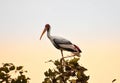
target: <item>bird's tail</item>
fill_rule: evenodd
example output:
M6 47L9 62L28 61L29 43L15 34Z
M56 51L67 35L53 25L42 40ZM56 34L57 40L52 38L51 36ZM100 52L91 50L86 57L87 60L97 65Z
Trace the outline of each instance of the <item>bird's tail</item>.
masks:
M80 48L76 45L74 44L75 47L78 51L80 54L82 52Z
M75 49L76 47L76 52L72 53L75 55L73 56L77 56L80 57L81 56L80 53L82 52L80 48L76 45L74 44Z

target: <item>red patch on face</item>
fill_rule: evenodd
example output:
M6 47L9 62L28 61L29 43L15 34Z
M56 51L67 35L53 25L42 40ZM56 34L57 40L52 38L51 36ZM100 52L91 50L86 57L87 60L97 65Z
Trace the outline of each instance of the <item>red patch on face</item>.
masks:
M48 24L46 24L45 27L50 28L50 25Z

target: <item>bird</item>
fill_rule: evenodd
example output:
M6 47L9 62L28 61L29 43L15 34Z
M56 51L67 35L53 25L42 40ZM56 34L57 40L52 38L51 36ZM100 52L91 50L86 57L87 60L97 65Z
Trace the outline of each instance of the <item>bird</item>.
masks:
M76 45L74 44L70 41L64 38L56 36L53 36L50 34L51 28L50 24L46 24L44 29L40 37L40 41L45 32L47 32L47 36L51 42L54 46L55 47L61 51L62 58L66 58L69 57L76 56L80 57L80 53L82 52L80 48ZM71 56L64 57L63 55L63 51L68 51L72 53L72 55L72 56Z

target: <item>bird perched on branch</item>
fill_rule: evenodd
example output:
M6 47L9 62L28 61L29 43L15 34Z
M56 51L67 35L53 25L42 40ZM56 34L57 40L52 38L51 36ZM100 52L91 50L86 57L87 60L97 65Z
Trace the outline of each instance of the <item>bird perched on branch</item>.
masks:
M73 45L70 41L60 37L52 36L50 34L51 26L48 24L46 24L44 29L40 37L40 41L42 37L45 32L47 31L47 36L55 47L61 51L62 58L68 58L66 57L76 56L80 57L80 53L82 52L78 46L74 44ZM63 57L63 51L67 51L72 52L73 55L65 57Z

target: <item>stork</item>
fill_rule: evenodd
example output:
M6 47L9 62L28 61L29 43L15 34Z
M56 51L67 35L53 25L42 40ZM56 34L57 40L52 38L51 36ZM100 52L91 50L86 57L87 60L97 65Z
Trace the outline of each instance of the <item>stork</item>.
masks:
M55 47L61 51L62 58L65 58L70 57L72 56L63 57L63 51L68 51L72 53L74 57L75 56L81 57L80 56L81 51L82 52L78 46L74 44L73 45L70 41L60 37L53 36L52 37L50 33L51 27L49 24L46 24L44 29L40 37L40 41L42 37L45 32L47 31L47 36Z

